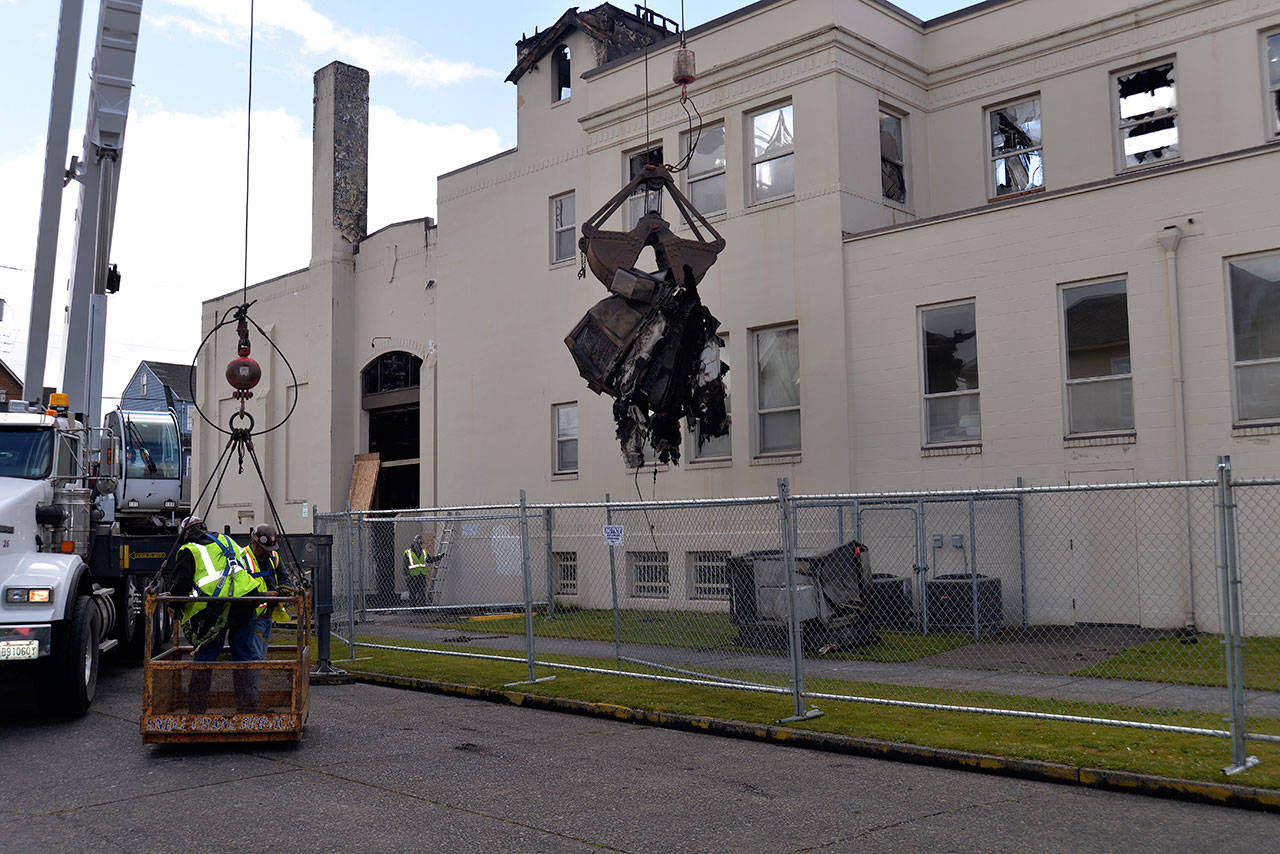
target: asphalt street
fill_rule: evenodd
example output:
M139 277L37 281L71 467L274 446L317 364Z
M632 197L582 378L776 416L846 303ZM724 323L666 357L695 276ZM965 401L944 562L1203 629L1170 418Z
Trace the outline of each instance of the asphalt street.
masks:
M49 722L33 713L27 692L13 683L0 684L0 767L5 787L0 809L0 851L522 851L871 851L1126 851L1274 851L1280 834L1280 816L841 755L359 684L313 687L309 725L300 745L188 748L142 744L138 728L141 678L139 669L106 666L92 712L78 722Z

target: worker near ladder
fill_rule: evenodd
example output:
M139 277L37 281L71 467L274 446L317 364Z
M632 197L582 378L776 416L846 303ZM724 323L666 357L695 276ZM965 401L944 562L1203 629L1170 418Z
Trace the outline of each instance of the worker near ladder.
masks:
M294 591L283 574L277 550L277 532L272 525L264 523L257 526L250 534L250 546L243 552L250 574L261 582L268 595L291 595ZM261 660L266 658L273 623L288 622L289 617L281 603L263 603L256 607L253 622L254 641L256 646L256 659Z
M429 565L439 562L444 555L432 555L427 552L422 534L416 534L413 539L411 546L404 551L404 572L411 606L420 606L434 604L428 600L428 590L431 571L427 569Z
M175 558L172 570L166 573L165 590L172 595L208 596L231 599L266 593L265 585L250 573L242 550L228 537L208 531L200 517L192 516L181 521L179 533L182 543ZM254 637L255 603L230 603L223 605L194 601L182 607L179 619L183 634L195 648L193 659L199 662L212 662L218 659L229 637L232 661L251 661L260 659ZM232 673L237 711L250 711L257 706L257 673L238 669ZM188 692L188 708L191 713L203 713L208 707L212 669L193 669Z

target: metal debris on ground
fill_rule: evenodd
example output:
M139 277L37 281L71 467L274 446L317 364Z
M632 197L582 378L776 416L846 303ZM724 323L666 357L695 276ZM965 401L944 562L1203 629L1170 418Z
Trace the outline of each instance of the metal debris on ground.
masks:
M720 361L719 322L702 303L696 288L725 246L724 240L677 188L667 167L650 163L582 226L583 271L587 267L612 294L593 306L564 340L590 390L614 397L613 411L623 455L629 467L637 468L646 462L679 463L682 418L699 442L727 434L730 425L723 375L729 368ZM638 191L644 192L646 214L627 232L605 230L599 226ZM656 208L664 188L694 235L692 240L676 236ZM635 267L644 248L651 246L658 269L649 273ZM656 459L645 460L646 443L651 446ZM699 225L709 233L711 240L704 237Z

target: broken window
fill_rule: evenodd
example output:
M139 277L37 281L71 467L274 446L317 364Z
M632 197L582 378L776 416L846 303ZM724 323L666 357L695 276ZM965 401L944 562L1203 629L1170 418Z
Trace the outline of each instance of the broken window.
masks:
M990 110L988 114L991 138L990 156L993 198L1044 187L1040 101L1038 97Z
M730 595L727 561L731 553L727 551L693 551L687 553L689 572L688 594L691 599L729 600Z
M641 185L628 199L625 207L626 219L625 227L629 229L635 226L642 216L650 211L661 214L662 206L662 190L654 190ZM627 181L634 179L641 173L646 165L663 166L663 150L661 145L644 151L627 155Z
M1118 75L1116 81L1118 112L1118 126L1121 145L1122 168L1152 165L1179 157L1177 118L1177 105L1173 62L1167 62L1156 66Z
M1265 73L1268 86L1268 95L1267 99L1269 115L1268 120L1271 135L1280 137L1280 31L1266 36L1266 69Z
M752 202L761 202L794 194L794 150L792 105L787 104L749 116L752 135L751 158L752 180Z
M975 304L970 302L920 310L923 352L925 442L929 444L971 442L981 439L979 404Z
M578 406L576 402L553 405L554 453L553 474L570 474L578 472Z
M691 459L696 460L727 459L731 457L731 432L726 432L723 436L713 437L705 434L703 423L698 422L697 426L690 431ZM725 392L725 409L730 410L730 379L727 363L728 356L727 335L723 333L718 333L719 344L718 351L713 357L719 360L723 366L721 376Z
M759 454L798 452L801 447L800 385L798 338L798 327L793 325L755 332L757 425Z
M644 552L628 552L627 557L631 596L639 598L668 598L670 589L668 559L668 553L664 551L648 551Z
M900 116L887 112L882 109L879 114L880 141L882 176L882 193L885 198L902 203L906 201L905 171L904 166L903 122Z
M553 552L552 554L557 573L556 578L556 595L574 595L578 594L577 559L576 552Z
M1233 365L1237 418L1241 421L1280 419L1280 253L1228 262L1232 324Z
M1068 434L1132 430L1134 423L1126 281L1120 280L1062 288L1062 302L1066 372L1065 390Z
M571 192L551 198L551 263L573 260L575 252L575 194Z
M554 50L552 61L553 85L553 101L562 101L571 98L571 68L569 48L565 45L560 45Z
M689 155L689 145L694 144L686 172L687 193L694 207L705 215L726 210L725 169L726 165L725 150L725 129L723 125L705 127L692 134L685 134L683 141L685 152Z

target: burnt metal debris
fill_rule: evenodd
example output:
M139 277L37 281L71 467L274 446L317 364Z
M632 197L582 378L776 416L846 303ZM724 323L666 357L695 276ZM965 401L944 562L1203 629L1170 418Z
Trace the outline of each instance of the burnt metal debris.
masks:
M683 418L698 442L727 434L730 425L723 376L728 369L719 358L718 321L700 301L697 288L726 242L676 186L667 167L651 163L583 224L580 245L586 266L612 294L593 306L564 340L590 390L614 397L613 413L624 458L633 469L643 465L646 442L651 444L657 463L679 463ZM693 239L678 237L655 210L648 210L628 232L604 230L599 226L637 191L644 191L646 201L659 198L664 188L693 233ZM644 248L651 246L658 269L649 273L635 267Z

